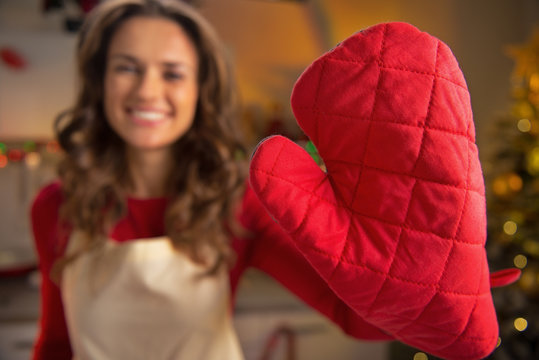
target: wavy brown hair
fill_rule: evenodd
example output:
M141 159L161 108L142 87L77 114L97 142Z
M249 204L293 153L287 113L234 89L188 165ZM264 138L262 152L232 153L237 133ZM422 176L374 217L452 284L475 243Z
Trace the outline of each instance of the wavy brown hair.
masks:
M170 199L165 218L165 229L175 248L183 250L196 262L208 265L215 270L233 258L228 240L234 214L234 207L240 195L245 176L243 161L238 160L238 154L245 154L238 131L235 127L238 107L234 81L223 48L212 27L194 9L178 0L110 0L102 3L89 14L80 32L77 50L79 89L74 107L59 116L55 125L58 142L66 154L59 166L59 173L65 198L61 211L62 217L74 228L86 234L90 245L104 240L114 223L124 215L126 210L126 190L132 183L127 167L125 144L107 123L104 110L104 81L108 47L115 32L126 20L136 16L157 17L174 21L184 30L195 46L199 61L199 95L193 126L171 147L176 161L168 181L167 193ZM208 248L217 250L217 259L209 265L205 254Z

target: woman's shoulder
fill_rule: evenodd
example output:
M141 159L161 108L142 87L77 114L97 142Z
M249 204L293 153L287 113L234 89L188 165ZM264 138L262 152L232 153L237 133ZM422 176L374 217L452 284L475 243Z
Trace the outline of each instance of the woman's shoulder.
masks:
M45 201L45 202L50 201L54 199L61 199L62 193L61 184L59 180L55 180L41 187L37 193L35 200L40 202Z
M43 186L37 193L33 201L30 211L32 226L37 239L42 233L49 233L54 231L58 228L59 212L63 199L63 195L60 182L56 181Z
M37 193L33 201L32 206L32 216L38 215L42 213L46 213L45 214L57 211L63 200L63 196L60 181L54 181L42 187Z
M59 211L63 200L63 195L61 185L59 181L55 181L42 187L37 193L33 201L31 209L31 222L35 243L40 259L41 265L48 269L59 255L62 243L61 241L63 232L61 231Z

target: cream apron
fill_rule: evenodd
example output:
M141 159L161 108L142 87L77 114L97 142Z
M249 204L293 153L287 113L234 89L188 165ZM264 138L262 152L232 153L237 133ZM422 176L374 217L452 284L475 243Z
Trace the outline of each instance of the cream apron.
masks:
M62 294L69 333L75 360L120 360L124 359L211 360L242 360L243 356L234 330L231 315L228 273L223 271L216 275L204 276L206 269L194 263L185 255L174 250L167 237L162 237L118 243L109 240L102 248L84 252L65 267L62 276ZM69 241L68 254L75 252L82 245L82 237L75 232Z

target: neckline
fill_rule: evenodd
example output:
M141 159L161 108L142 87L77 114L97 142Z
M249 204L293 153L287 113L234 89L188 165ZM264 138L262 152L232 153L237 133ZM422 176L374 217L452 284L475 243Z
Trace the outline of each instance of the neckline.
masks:
M164 196L160 197L140 197L128 196L127 198L128 202L137 203L155 202L154 203L160 202L164 202L168 201L168 198Z

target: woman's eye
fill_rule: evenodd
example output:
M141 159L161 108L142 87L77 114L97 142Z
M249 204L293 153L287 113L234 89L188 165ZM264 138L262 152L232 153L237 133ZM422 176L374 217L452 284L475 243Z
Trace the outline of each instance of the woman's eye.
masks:
M116 65L114 68L115 71L119 73L138 73L139 71L137 67L133 65L119 64L121 65Z
M168 71L164 73L164 78L167 80L173 81L180 80L184 78L184 74L179 72L169 71Z

